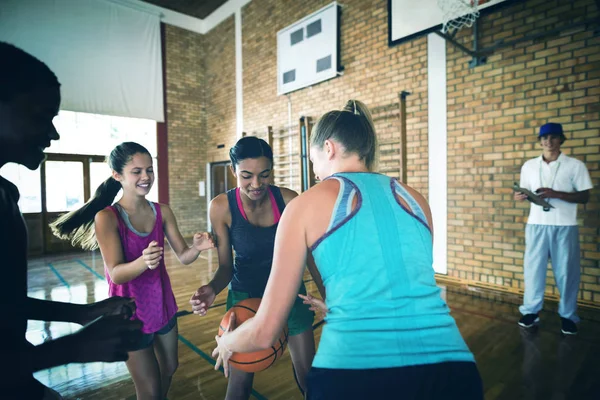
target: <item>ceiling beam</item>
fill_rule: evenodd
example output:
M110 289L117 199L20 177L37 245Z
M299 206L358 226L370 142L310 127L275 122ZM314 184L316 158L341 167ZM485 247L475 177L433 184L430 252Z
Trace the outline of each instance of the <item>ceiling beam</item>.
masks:
M252 0L229 0L214 11L203 20L205 33L209 32L211 30L229 17L235 14L238 9L240 9Z
M200 19L138 0L105 0L144 12L150 13L159 16L161 22L201 34L207 33L226 19L234 14L239 9L250 2L252 0L229 0L204 19Z

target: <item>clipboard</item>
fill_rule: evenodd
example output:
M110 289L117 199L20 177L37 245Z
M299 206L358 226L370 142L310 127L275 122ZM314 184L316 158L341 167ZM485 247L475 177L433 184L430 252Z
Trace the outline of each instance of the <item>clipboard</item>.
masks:
M513 186L513 191L515 192L519 192L527 195L527 200L535 204L545 208L554 208L551 204L546 201L536 194L532 192L527 189L519 187L518 183L515 182Z

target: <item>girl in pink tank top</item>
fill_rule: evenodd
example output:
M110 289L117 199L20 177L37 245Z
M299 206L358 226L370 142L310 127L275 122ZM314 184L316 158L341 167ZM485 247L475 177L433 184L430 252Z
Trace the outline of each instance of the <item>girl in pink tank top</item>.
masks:
M163 253L165 234L174 253L182 264L190 264L198 258L200 252L215 247L210 233L195 233L192 247L187 245L179 230L174 216L169 206L151 202L145 199L155 181L151 155L143 146L132 142L125 142L116 147L109 156L108 163L114 174L96 190L94 197L79 210L70 213L61 219L60 229L64 232L69 232L72 243L87 249L100 248L105 265L105 272L109 287L109 295L135 298L136 310L132 318L142 321L143 340L129 354L127 365L135 385L137 398L166 398L172 377L178 365L177 343L178 339L176 318L177 306L164 260ZM123 188L123 196L117 203L111 205L116 195ZM156 348L165 356L156 358Z

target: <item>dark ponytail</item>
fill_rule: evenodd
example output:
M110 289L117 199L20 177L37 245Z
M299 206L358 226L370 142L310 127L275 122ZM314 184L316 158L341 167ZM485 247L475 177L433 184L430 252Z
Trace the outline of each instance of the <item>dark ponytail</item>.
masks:
M111 205L121 188L121 184L112 177L110 177L98 187L93 197L81 208L60 216L57 220L50 224L53 234L59 238L65 240L69 240L73 246L81 248L85 250L93 250L98 248L94 227L94 219L96 214L108 206Z
M112 177L110 177L98 187L93 197L83 206L79 209L60 216L57 220L50 224L53 234L58 237L65 240L69 240L73 246L81 248L85 250L93 250L98 248L95 234L94 223L95 216L98 212L111 205L121 188L121 184ZM151 156L146 148L134 142L124 142L111 151L107 161L110 168L120 174L122 174L125 165L132 159L134 155L139 153Z

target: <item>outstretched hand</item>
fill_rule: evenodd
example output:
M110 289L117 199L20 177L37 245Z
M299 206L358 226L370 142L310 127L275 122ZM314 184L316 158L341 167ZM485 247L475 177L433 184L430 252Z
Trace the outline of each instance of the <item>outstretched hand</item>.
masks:
M96 319L101 316L120 316L124 319L130 319L136 311L136 305L134 299L125 297L113 296L102 301L86 305L81 318L78 322L82 325L84 325Z
M316 298L309 294L305 295L299 294L297 295L302 299L304 304L310 305L309 309L314 312L319 313L325 316L329 311L324 301L320 299Z
M192 296L189 302L192 306L193 313L202 316L206 315L208 309L213 303L217 295L211 285L204 285L197 290Z
M210 249L215 248L215 242L211 234L207 232L199 233L194 234L193 239L193 247L197 249L198 251L202 251Z
M104 362L126 361L128 358L128 352L134 350L139 343L142 337L142 322L138 320L131 320L120 315L114 315L110 316L101 316L84 327L72 336L73 343L69 346L67 351L72 351L74 362L86 363L99 361Z

